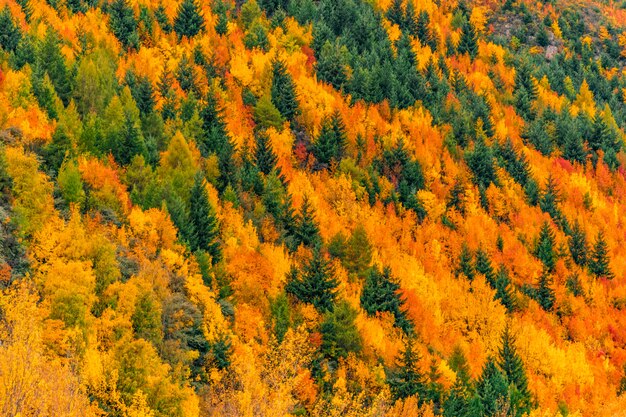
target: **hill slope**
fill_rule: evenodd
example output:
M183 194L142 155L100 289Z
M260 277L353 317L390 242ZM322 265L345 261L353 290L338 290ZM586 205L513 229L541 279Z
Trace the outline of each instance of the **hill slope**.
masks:
M3 415L217 416L236 415L387 416L618 415L625 408L626 320L625 169L626 11L613 2L497 2L320 0L177 1L7 0L0 11L0 175L2 191L0 244L0 409Z

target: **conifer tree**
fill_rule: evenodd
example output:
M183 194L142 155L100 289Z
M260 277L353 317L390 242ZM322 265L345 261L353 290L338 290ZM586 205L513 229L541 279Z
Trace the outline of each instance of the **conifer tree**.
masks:
M219 241L219 226L215 211L208 198L205 187L205 179L199 172L195 177L194 181L194 185L191 191L189 207L189 218L190 222L193 227L193 232L190 238L190 246L193 251L202 250L208 252L211 256L213 265L217 263L221 260L221 249Z
M458 48L458 52L462 54L466 53L470 56L472 60L476 57L478 53L478 49L477 36L475 29L472 24L468 21L466 21L463 26L462 29L461 37Z
M573 226L571 234L569 240L569 249L573 260L576 264L580 266L584 266L587 264L588 256L588 248L586 235L584 231L580 226L577 220Z
M347 241L344 255L342 258L342 262L345 268L351 273L355 274L361 278L369 267L372 259L372 248L365 229L362 224L358 224L355 228L350 237Z
M313 153L318 161L326 166L330 165L331 163L340 161L343 155L346 143L345 127L338 111L335 111L330 118L324 120L322 124L322 129L313 148Z
M154 14L156 20L159 25L164 33L168 34L173 30L172 25L167 15L166 10L163 4L159 4L159 6L155 9Z
M552 311L556 300L554 289L551 287L552 283L552 280L549 273L545 269L541 275L539 279L537 287L535 293L537 301L544 311Z
M548 222L544 221L542 225L538 239L535 246L535 256L542 261L548 272L554 272L556 261L556 254L554 250L555 240L555 236Z
M200 115L202 126L202 132L197 139L200 152L204 158L213 153L218 157L220 175L218 181L218 188L221 192L227 187L229 183L234 183L236 168L234 159L235 155L235 146L227 131L225 123L222 116L221 111L213 94L209 93L205 100L205 104L200 111Z
M393 0L387 12L387 17L389 21L395 24L402 26L405 19L404 20L403 0Z
M489 358L483 368L482 374L476 383L476 395L470 406L469 416L486 416L493 417L503 415L507 409L510 402L507 380L503 372L499 370L493 358Z
M170 218L178 230L178 239L182 242L190 243L193 238L193 225L190 223L189 216L186 205L182 198L176 192L170 192L167 196L165 203Z
M196 74L195 69L192 62L186 54L184 54L179 63L178 68L176 74L176 78L182 90L188 93L193 92L197 92L196 81Z
M394 315L396 326L404 330L408 335L412 330L412 323L407 319L403 310L404 302L399 293L400 287L396 280L392 277L390 268L385 266L381 272L378 268L372 268L368 274L361 295L360 301L363 308L369 315L374 315L379 312L388 312Z
M332 312L327 312L324 320L320 326L320 332L322 335L322 341L321 350L324 355L334 360L347 357L349 353L361 351L362 343L360 334L354 322L358 314L358 312L352 308L346 300L339 302Z
M15 51L22 37L21 31L14 21L8 5L5 5L0 14L0 47L6 51L11 52Z
M61 50L61 39L55 30L49 27L46 32L44 39L37 51L35 67L33 71L33 77L35 73L41 74L41 79L45 78L43 74L47 73L56 93L63 102L64 105L68 105L71 97L72 87L72 81L70 72L66 66L64 56Z
M256 144L254 155L256 165L260 172L268 176L273 171L277 169L277 157L272 148L268 135L263 132L258 132L255 134Z
M468 280L471 281L474 279L474 268L472 264L473 262L473 257L466 243L464 243L461 252L459 256L459 265L457 269L457 275L461 274L465 275Z
M468 166L472 172L474 177L474 182L479 186L486 188L492 183L497 184L497 178L494 163L494 157L492 151L489 146L486 145L483 137L476 138L474 149L471 151L466 152L465 159Z
M299 110L296 92L295 89L295 85L291 76L287 70L285 63L279 59L275 59L272 64L272 71L273 77L271 89L271 100L280 113L286 120L291 121L299 114Z
M496 286L495 287L496 291L495 298L499 300L509 313L512 313L516 308L516 301L515 296L511 287L511 281L509 277L508 271L504 265L501 265L495 278L496 282Z
M187 37L192 38L204 29L205 22L200 13L200 8L195 0L183 0L180 5L177 14L175 18L173 27L179 38Z
M472 389L470 369L465 356L459 346L455 346L448 361L450 368L455 372L456 376L455 381L443 403L443 417L469 417L469 400L472 393Z
M291 194L288 192L286 192L283 198L282 203L280 209L280 223L284 229L287 236L295 237L296 232L297 228L297 216L293 207L292 198ZM289 243L286 247L290 247ZM297 243L295 246L297 247Z
M515 345L516 341L507 324L501 338L501 346L498 352L498 366L508 382L510 394L511 410L514 416L521 416L530 411L531 405L531 395L528 389L528 382L523 363L518 353Z
M139 46L139 37L137 31L137 22L132 8L127 0L114 0L111 4L109 8L110 21L109 22L111 29L113 33L123 46L125 49L137 49Z
M539 202L539 206L541 210L547 213L555 220L562 218L560 212L557 206L561 199L560 194L553 176L549 174L547 181L545 189L541 195Z
M398 373L388 380L393 396L397 399L403 399L412 396L418 395L422 403L424 399L425 387L424 375L419 368L420 355L415 348L414 339L408 336L405 341L404 348L396 362Z
M488 254L480 246L476 252L475 259L476 257L475 268L476 272L484 275L487 282L492 288L496 288L496 281L495 272L492 265Z
M304 266L301 273L293 266L288 275L288 281L286 287L287 292L296 296L299 300L311 304L320 311L333 311L336 295L336 289L338 283L334 275L334 271L330 262L324 256L319 245L314 248L311 259Z
M311 206L308 196L305 196L299 213L295 219L295 246L294 250L301 244L308 246L313 245L320 241L319 230L312 207Z
M120 142L110 144L112 152L116 160L120 165L125 166L129 164L135 155L142 155L145 157L147 153L144 138L138 126L138 123L131 115L127 114L124 118L122 129L119 134L114 136Z
M614 276L610 268L609 261L608 248L604 237L604 233L600 231L597 236L593 248L588 264L590 273L599 278L603 277L611 280Z

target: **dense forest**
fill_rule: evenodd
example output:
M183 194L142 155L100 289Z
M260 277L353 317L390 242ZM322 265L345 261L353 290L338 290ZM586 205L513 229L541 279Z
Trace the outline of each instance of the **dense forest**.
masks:
M626 2L602 0L116 0L2 0L0 12L0 416L194 417L199 416L378 416L513 417L621 416L626 408L626 180Z

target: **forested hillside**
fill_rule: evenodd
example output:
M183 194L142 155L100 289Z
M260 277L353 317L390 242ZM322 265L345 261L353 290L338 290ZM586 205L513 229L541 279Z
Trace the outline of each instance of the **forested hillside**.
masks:
M622 416L626 407L626 255L626 103L626 3L590 0L525 1L412 0L0 0L0 416L196 417L201 416Z

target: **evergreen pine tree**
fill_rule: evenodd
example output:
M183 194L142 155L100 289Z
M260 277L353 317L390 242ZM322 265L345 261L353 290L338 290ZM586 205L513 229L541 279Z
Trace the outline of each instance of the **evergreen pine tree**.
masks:
M486 145L483 138L479 137L476 141L473 151L466 152L465 159L468 166L472 172L474 177L474 182L479 186L486 188L492 183L497 184L497 177L494 164L494 157L491 148Z
M557 222L561 217L561 215L557 205L560 201L560 194L553 176L549 174L547 181L545 189L541 195L539 202L539 206L541 210L547 213Z
M400 26L402 26L405 20L404 17L403 4L403 0L393 0L392 3L387 12L387 17L389 21Z
M123 126L120 134L115 136L119 143L114 143L110 144L113 155L118 163L123 166L129 165L135 155L142 155L145 157L147 153L144 139L138 125L138 122L134 120L132 116L127 114L125 116Z
M554 250L555 240L555 236L548 222L544 221L542 225L538 239L535 246L535 256L542 261L548 272L552 273L554 270L556 262L556 254Z
M164 121L176 118L176 99L175 94L171 87L174 78L166 63L163 71L160 76L157 85L157 90L163 101L161 109L161 114Z
M300 300L307 303L311 303L314 307L320 311L333 311L336 295L336 289L338 283L334 275L334 271L330 262L326 260L318 244L314 249L311 259L305 264L301 274L297 269L292 268L288 275L288 281L286 287L287 292L294 295Z
M505 266L501 265L495 278L496 282L495 290L496 289L495 299L498 299L507 310L511 314L516 308L516 299L511 285L511 281L507 270Z
M604 234L601 230L597 235L588 264L590 273L599 278L601 277L609 279L612 279L614 276L610 268L609 262L608 247L604 238Z
M461 37L458 48L458 52L462 54L468 53L472 60L476 57L478 53L478 49L477 36L475 29L472 24L467 20L462 27Z
M61 40L55 30L49 27L46 32L46 35L37 52L35 67L32 74L39 73L44 79L44 74L47 73L56 93L62 101L64 105L68 105L71 97L72 89L72 81L70 72L65 64L65 58L61 50Z
M482 247L479 247L475 255L476 259L475 266L476 273L477 272L484 275L487 282L492 288L496 289L496 281L495 272L492 265L488 254L484 251Z
M507 326L502 334L501 343L498 353L498 366L507 380L509 385L511 408L514 416L521 416L529 412L531 407L531 395L528 389L528 384L523 362L517 352L515 345L516 341L507 324Z
M197 92L196 79L196 74L195 69L192 62L186 54L184 54L179 63L178 68L176 74L176 78L182 90L188 93L193 92Z
M111 30L116 37L125 49L137 49L139 46L139 37L137 31L137 22L132 8L127 0L114 0L109 7L109 12L110 18L109 22Z
M291 195L287 191L280 206L280 223L285 231L286 235L294 238L297 228L298 217L295 212ZM289 243L286 247L290 247Z
M260 172L268 176L273 171L277 169L277 157L272 148L269 137L265 132L258 132L255 134L256 144L254 156L256 165Z
M218 0L214 2L213 11L217 16L217 21L215 25L215 30L218 35L224 35L227 33L228 25L227 7L222 0Z
M221 249L219 241L219 226L215 211L210 202L205 187L205 179L199 172L195 177L194 181L194 185L191 190L189 208L189 218L190 222L193 227L193 233L190 239L190 246L193 251L204 250L208 252L211 256L213 265L217 263L221 260Z
M273 77L271 89L271 100L282 116L289 121L293 121L295 117L299 114L299 110L296 92L295 89L295 85L291 76L288 72L284 62L275 58L272 64L272 71Z
M381 272L378 268L372 268L367 277L360 297L361 305L366 312L370 315L374 315L379 312L388 312L394 315L396 326L408 333L412 331L412 323L407 319L403 310L404 302L399 293L400 287L396 280L392 277L390 268L385 266Z
M159 4L159 6L155 9L154 14L156 20L159 25L164 33L168 34L173 30L172 25L167 15L166 10L163 4Z
M16 50L22 36L21 31L14 21L8 5L5 5L0 14L0 47L6 51L11 52Z
M580 226L581 225L576 220L573 226L571 235L569 239L569 249L573 260L576 264L580 266L584 266L587 264L588 252L588 247L587 242L586 235L584 231Z
M221 111L213 94L209 93L205 101L205 104L200 111L200 116L202 124L202 132L197 139L200 152L204 158L213 153L218 157L220 175L218 179L218 188L221 192L227 187L229 183L234 183L235 179L236 168L234 159L235 153L235 146L227 131L225 123L222 116Z
M170 218L178 230L178 239L182 242L190 243L193 238L193 226L189 220L189 214L185 203L181 197L175 192L172 192L167 195L165 202L168 214L170 215Z
M461 274L465 275L468 280L472 281L474 278L474 268L472 264L473 258L471 253L466 243L464 243L461 252L459 256L459 265L457 269L457 275Z
M541 274L535 293L537 301L544 311L552 311L556 300L554 289L550 287L552 284L552 280L549 273L545 269Z
M394 398L399 399L403 399L412 396L418 395L420 398L420 403L424 401L425 387L424 376L418 365L420 358L418 351L415 348L414 339L408 336L405 341L404 348L396 362L397 372L393 377L388 380Z
M469 417L469 400L472 390L470 369L465 356L459 346L455 346L448 361L449 366L456 374L456 379L445 400L443 406L443 417Z
M363 277L370 265L372 258L372 248L366 231L362 224L358 224L354 229L350 237L346 242L345 252L342 258L342 263L349 272L358 276L359 277Z
M200 8L195 0L183 0L180 5L177 14L175 18L173 27L179 38L187 37L192 38L204 29L205 22L200 13Z
M494 417L501 415L505 415L504 412L508 407L510 401L507 381L504 373L499 370L492 358L489 358L483 368L482 374L476 383L476 394L473 403L470 407L469 415L476 416Z
M320 241L319 230L313 211L313 209L307 196L305 196L299 213L295 219L295 246L294 250L301 244L308 246L316 244Z
M333 162L337 162L342 158L344 151L346 142L345 127L339 114L336 110L329 119L325 119L322 124L322 129L313 148L313 152L317 160L326 167Z
M155 100L154 89L149 78L145 76L139 77L131 88L132 95L142 116L150 114L154 110L155 104Z
M322 336L321 352L327 357L334 360L347 357L350 352L359 352L362 347L362 343L360 334L354 322L358 314L358 312L352 308L346 300L340 302L332 311L326 313L324 321L320 324L320 332Z

